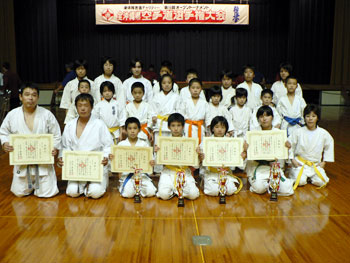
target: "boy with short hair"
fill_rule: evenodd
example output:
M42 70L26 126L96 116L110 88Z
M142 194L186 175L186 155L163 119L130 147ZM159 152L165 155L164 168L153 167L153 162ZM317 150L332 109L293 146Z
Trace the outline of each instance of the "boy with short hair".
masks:
M148 142L153 140L153 133L149 130L148 126L152 126L151 105L143 100L144 92L144 87L143 83L139 82L134 82L131 87L131 92L133 96L134 100L126 105L126 118L135 117L140 121L141 125L141 130L138 134L138 138L139 138Z
M39 88L33 84L28 83L22 86L19 97L23 105L14 109L8 113L1 126L0 131L0 138L3 149L6 152L12 152L14 147L9 144L9 134L53 134L54 148L51 155L55 156L61 147L61 133L59 125L53 114L49 111L37 105L39 98ZM34 195L40 197L52 197L58 193L57 182L55 171L53 164L48 164L44 165L20 165L15 165L13 171L13 178L11 187L11 191L18 197L22 197L31 194L34 190ZM34 184L36 187L32 188Z
M263 194L269 190L269 185L270 171L272 163L276 161L272 160L262 160L256 161L252 160L248 160L246 166L246 171L247 175L250 185L250 191L259 194ZM260 130L264 131L275 130L277 129L272 127L272 122L273 118L274 118L272 109L268 106L261 106L257 112L256 118L258 119L260 126ZM280 167L280 173L281 177L278 192L279 195L284 196L288 196L294 194L293 185L293 181L285 177L283 172L284 160L278 160ZM290 148L290 145L287 141L285 146ZM250 146L246 145L246 149Z
M297 87L298 82L296 77L290 76L286 79L287 95L282 96L279 101L277 105L277 110L282 117L281 130L287 130L287 136L291 135L295 130L303 126L304 121L303 118L303 112L306 105L305 100L301 97L296 95L295 91Z
M269 89L266 89L262 90L261 95L262 106L268 106L272 109L274 117L272 123L273 127L279 129L281 125L281 118L275 107L274 107L272 103L273 97L273 91ZM260 125L257 118L256 117L257 112L260 107L261 106L259 106L254 109L250 119L250 127L249 125L250 130L255 130L259 129Z
M149 144L145 141L138 138L138 134L141 129L141 124L137 118L132 117L125 120L125 126L127 135L126 139L118 143L118 146L123 146L144 147L149 147ZM123 173L119 181L120 182L119 191L122 197L128 198L132 198L135 196L136 192L134 185L135 185L135 181L133 177L134 173ZM141 175L141 179L140 192L142 197L150 197L155 195L157 190L153 183L151 178L147 174L143 173ZM150 165L154 166L155 163L153 159ZM113 159L115 157L112 155L110 155L110 159Z
M111 151L110 148L113 143L112 137L103 121L91 114L94 103L93 97L89 94L80 94L75 99L75 103L79 116L79 117L67 123L62 136L62 151L60 151L59 165L63 166L62 155L64 150L75 151L98 151L103 152L104 157L102 164L104 165L102 182L94 182L68 181L66 192L67 195L73 197L77 197L83 194L87 197L90 197L95 199L101 197L106 191L108 184L108 157Z
M248 93L247 101L247 105L252 111L256 107L261 105L260 97L262 89L262 87L258 84L253 82L255 69L252 65L247 65L243 67L244 77L245 81L237 86L237 88L242 88L246 89Z
M78 113L75 105L73 104L72 103L69 107L69 108L64 121L64 124L68 123L69 121L78 117ZM86 94L90 93L90 83L88 80L82 79L84 80L80 80L78 86L78 92L81 94Z
M199 197L199 190L193 177L191 171L189 167L181 167L175 166L165 165L161 173L159 181L158 188L157 197L162 199L167 200L178 194L176 187L174 185L174 181L176 181L177 175L177 171L182 168L185 175L185 184L183 190L183 196L188 199L193 200ZM168 126L171 132L171 137L183 137L184 133L184 129L185 121L184 117L178 113L174 113L169 116L168 121ZM159 151L159 147L155 146L155 152Z
M123 102L114 98L115 88L112 82L106 81L101 84L100 88L100 92L103 98L94 108L93 113L97 118L103 120L111 134L116 144L120 139L120 137L124 129L124 124L126 119L126 115Z

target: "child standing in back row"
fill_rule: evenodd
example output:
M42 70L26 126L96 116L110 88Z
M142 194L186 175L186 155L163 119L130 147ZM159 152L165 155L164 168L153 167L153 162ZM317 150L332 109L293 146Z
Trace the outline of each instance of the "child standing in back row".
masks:
M253 82L255 68L254 67L250 65L246 65L243 69L244 73L244 77L245 81L237 86L237 88L243 88L247 90L247 105L252 111L256 107L261 105L261 103L260 98L262 89L260 85L256 83Z
M202 91L202 83L199 79L195 78L189 82L189 89L191 94L191 98L188 98L182 101L179 111L184 117L186 121L185 128L185 133L187 137L199 138L199 143L200 143L205 133L205 121L209 115L209 106L206 100L200 99L200 94Z
M247 100L247 90L242 88L237 88L235 97L232 97L232 103L235 104L230 110L231 118L233 125L234 137L236 137L243 138L248 130L249 128L249 123L251 116L251 112L250 108L246 106Z
M289 76L286 80L287 91L287 95L282 96L279 101L277 106L277 110L283 119L282 118L281 129L283 130L287 130L287 136L291 135L295 130L303 126L304 121L303 118L303 111L306 105L306 104L303 98L299 96L296 96L297 80L294 76Z
M120 140L120 137L123 131L126 118L125 110L123 105L121 102L117 102L113 97L115 93L115 89L113 83L106 81L101 84L100 89L101 95L103 96L103 100L98 103L93 110L93 114L99 119L103 120L110 132L114 140L115 144Z

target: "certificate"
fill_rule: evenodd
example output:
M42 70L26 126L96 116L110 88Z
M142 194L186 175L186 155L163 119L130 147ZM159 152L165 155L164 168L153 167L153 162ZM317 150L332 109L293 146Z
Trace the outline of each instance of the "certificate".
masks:
M53 134L11 134L9 144L14 147L14 151L10 153L10 165L19 165L42 164L54 164L54 157L52 156L53 144Z
M288 159L288 148L284 146L287 139L287 135L286 130L272 130L268 131L247 131L247 142L249 145L247 153L248 160L265 160L284 159Z
M203 149L205 156L203 161L203 165L205 166L220 167L224 166L228 167L237 166L243 166L243 160L241 154L243 151L243 140L242 138L208 137L203 138Z
M174 137L164 137L160 136L158 139L158 145L160 149L157 153L157 164L162 164L180 166L198 166L198 155L196 151L196 148L198 144L198 138Z
M63 160L64 164L62 167L62 180L80 181L101 182L103 177L103 167L102 163L103 157L103 152L87 151L63 151Z
M135 168L142 169L141 173L152 173L153 171L152 167L149 162L153 159L153 147L142 147L122 146L118 146L114 145L112 148L112 154L115 156L111 164L111 172L122 172L133 173Z

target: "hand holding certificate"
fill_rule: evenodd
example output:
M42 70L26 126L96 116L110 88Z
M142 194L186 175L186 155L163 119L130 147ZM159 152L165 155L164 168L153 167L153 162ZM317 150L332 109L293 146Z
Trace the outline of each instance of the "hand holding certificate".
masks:
M103 157L103 152L85 151L63 151L63 161L64 165L62 167L62 180L81 181L97 182L101 182L103 177L103 167L102 163Z
M117 146L113 145L112 148L112 153L114 157L111 164L112 172L121 172L134 173L135 168L142 169L142 173L152 173L153 171L150 162L153 158L153 147L143 147L121 146Z
M198 138L174 137L164 137L160 136L158 139L158 145L160 149L157 153L157 164L164 164L178 166L198 166L198 155L196 152L196 148L198 144Z
M249 145L247 155L248 153L248 160L267 160L284 159L288 159L288 148L284 146L287 139L287 135L285 130L270 130L268 131L247 131L247 142Z
M13 150L10 154L10 165L21 165L44 164L54 164L54 157L52 156L53 144L53 134L10 134L10 145L13 146Z
M243 166L243 160L241 154L243 151L243 139L239 138L210 137L205 137L203 141L203 149L205 156L203 163L204 166L220 167L224 166L228 167L237 166Z

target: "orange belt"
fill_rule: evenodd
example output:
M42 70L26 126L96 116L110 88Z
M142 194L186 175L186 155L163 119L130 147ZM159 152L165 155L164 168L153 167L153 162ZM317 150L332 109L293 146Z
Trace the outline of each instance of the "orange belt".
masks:
M201 142L201 137L202 133L201 133L203 122L204 124L204 120L195 121L193 120L186 120L185 122L189 124L188 135L188 137L192 137L192 125L196 125L198 128L198 133L199 145Z
M146 134L149 139L150 135L147 129L147 123L145 123L141 125L141 130Z

